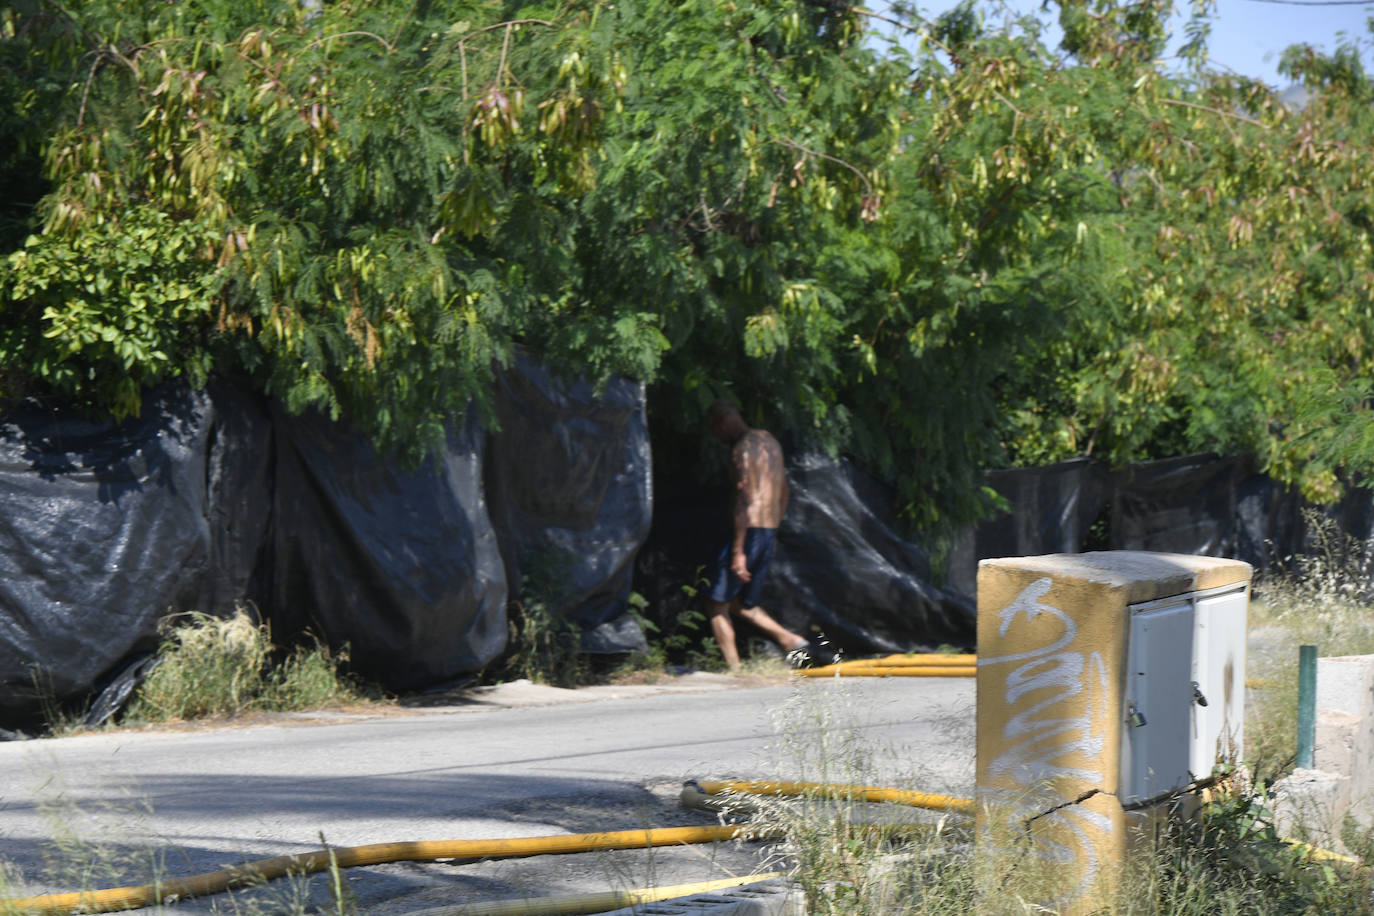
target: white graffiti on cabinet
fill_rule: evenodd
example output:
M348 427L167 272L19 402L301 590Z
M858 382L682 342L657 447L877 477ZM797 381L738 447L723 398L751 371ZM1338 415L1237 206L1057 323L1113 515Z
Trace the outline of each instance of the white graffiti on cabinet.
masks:
M1030 624L1047 614L1057 625L1042 646L1011 654L980 658L979 668L1013 665L1001 682L1007 712L998 753L988 767L986 777L1004 786L1009 782L1017 788L1002 788L995 793L1001 804L1010 806L1017 822L1033 818L1064 829L1037 831L1036 854L1043 860L1075 867L1080 881L1056 902L1063 904L1086 893L1096 880L1100 865L1096 845L1113 831L1112 819L1072 802L1086 790L1100 786L1104 779L1101 762L1107 724L1107 671L1101 652L1076 649L1078 626L1065 612L1043 601L1053 583L1046 577L1030 583L999 615L999 636L1006 638L1018 624Z

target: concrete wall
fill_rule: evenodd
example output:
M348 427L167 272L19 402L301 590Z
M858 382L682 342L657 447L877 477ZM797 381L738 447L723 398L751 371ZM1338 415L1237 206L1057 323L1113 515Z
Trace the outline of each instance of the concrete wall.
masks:
M1317 667L1317 715L1313 770L1298 770L1277 785L1275 813L1281 831L1339 851L1345 851L1341 838L1347 814L1359 831L1374 829L1374 656L1320 657Z

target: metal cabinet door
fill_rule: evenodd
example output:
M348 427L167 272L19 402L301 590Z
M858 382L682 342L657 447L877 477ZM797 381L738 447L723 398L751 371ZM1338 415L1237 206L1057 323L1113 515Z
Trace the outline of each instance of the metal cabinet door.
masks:
M1178 602L1131 613L1129 635L1122 750L1121 800L1125 803L1147 799L1190 783L1191 722L1194 621L1193 602L1183 595Z
M1230 592L1198 598L1196 604L1192 681L1198 686L1192 707L1192 746L1189 767L1197 778L1210 776L1217 761L1236 760L1240 754L1243 735L1244 689L1248 592L1243 588Z

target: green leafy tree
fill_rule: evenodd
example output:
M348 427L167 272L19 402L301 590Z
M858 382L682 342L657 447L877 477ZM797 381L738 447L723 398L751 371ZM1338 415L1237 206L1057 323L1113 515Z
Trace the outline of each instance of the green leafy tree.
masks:
M1311 92L1302 109L1289 108L1265 85L1205 70L1205 8L1188 23L1190 74L1163 70L1166 4L1062 0L1063 47L1047 48L1031 20L991 29L968 4L930 22L899 8L890 17L820 0L579 0L559 6L428 0L89 2L67 9L53 2L11 4L0 23L0 100L13 115L1 129L21 141L0 165L0 180L29 189L0 226L8 251L0 278L0 397L47 393L118 416L136 410L142 387L169 377L241 370L292 410L315 408L350 419L382 448L414 460L439 441L446 421L488 393L493 370L522 345L562 370L603 380L618 372L648 381L659 456L674 474L701 462L701 409L724 393L791 441L849 455L898 485L909 521L928 531L949 530L987 510L982 469L1090 454L1117 463L1193 450L1252 451L1273 474L1323 499L1338 493L1338 472L1368 474L1374 458L1367 403L1371 340L1371 90L1358 45L1290 52L1285 65ZM883 45L871 28L884 17L906 43Z
M93 63L70 86L47 142L47 174L54 187L38 207L43 229L9 257L1 290L8 301L6 366L30 366L29 381L120 416L137 408L129 388L188 372L196 379L210 366L245 368L293 411L313 407L350 418L384 447L416 457L440 438L444 422L484 390L492 369L558 284L514 260L500 245L501 234L517 235L528 249L560 229L550 213L540 212L536 192L578 194L587 185L600 108L615 104L615 52L597 58L595 10L563 8L559 22L532 14L503 19L499 8L480 4L425 10L408 3L339 3L312 9L291 2L149 4L88 4L68 15L78 22L73 48ZM128 385L110 385L103 343L123 362ZM133 265L172 282L148 290L128 268ZM71 284L79 284L100 302L70 298ZM102 267L72 270L95 254Z
M970 289L967 301L939 304L925 327L962 328L992 355L979 390L997 398L983 416L1002 444L1000 456L983 441L977 452L986 463L1041 463L1090 453L1116 464L1196 450L1253 451L1268 471L1321 500L1337 496L1335 466L1363 475L1369 472L1367 388L1371 323L1370 197L1368 83L1350 46L1328 59L1307 49L1290 54L1290 73L1306 77L1312 97L1301 111L1287 108L1269 88L1246 79L1199 70L1187 78L1164 73L1157 61L1167 7L1061 4L1065 57L1049 53L1031 28L1001 32L931 27L921 77L930 94L929 125L903 153L914 156L916 174L902 189L922 186L931 195L920 216L950 232L939 263L927 262L928 276ZM1029 337L998 348L999 330Z

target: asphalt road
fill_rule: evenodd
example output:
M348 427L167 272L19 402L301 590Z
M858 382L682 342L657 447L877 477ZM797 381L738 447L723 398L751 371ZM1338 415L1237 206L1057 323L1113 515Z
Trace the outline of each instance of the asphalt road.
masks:
M667 686L564 691L517 685L463 697L451 705L386 715L277 718L266 724L177 732L117 732L0 745L0 851L10 893L41 893L124 884L194 874L256 858L321 848L391 841L495 838L714 822L709 814L680 809L677 795L683 779L756 778L851 781L969 795L974 777L974 696L972 679L889 679L809 680L790 685L747 688L727 678L695 676ZM349 871L349 886L364 913L403 913L426 906L523 894L696 881L762 869L771 851L754 843L466 864L405 864ZM180 903L170 913L277 912L329 904L328 888L318 879L280 882L258 891Z

